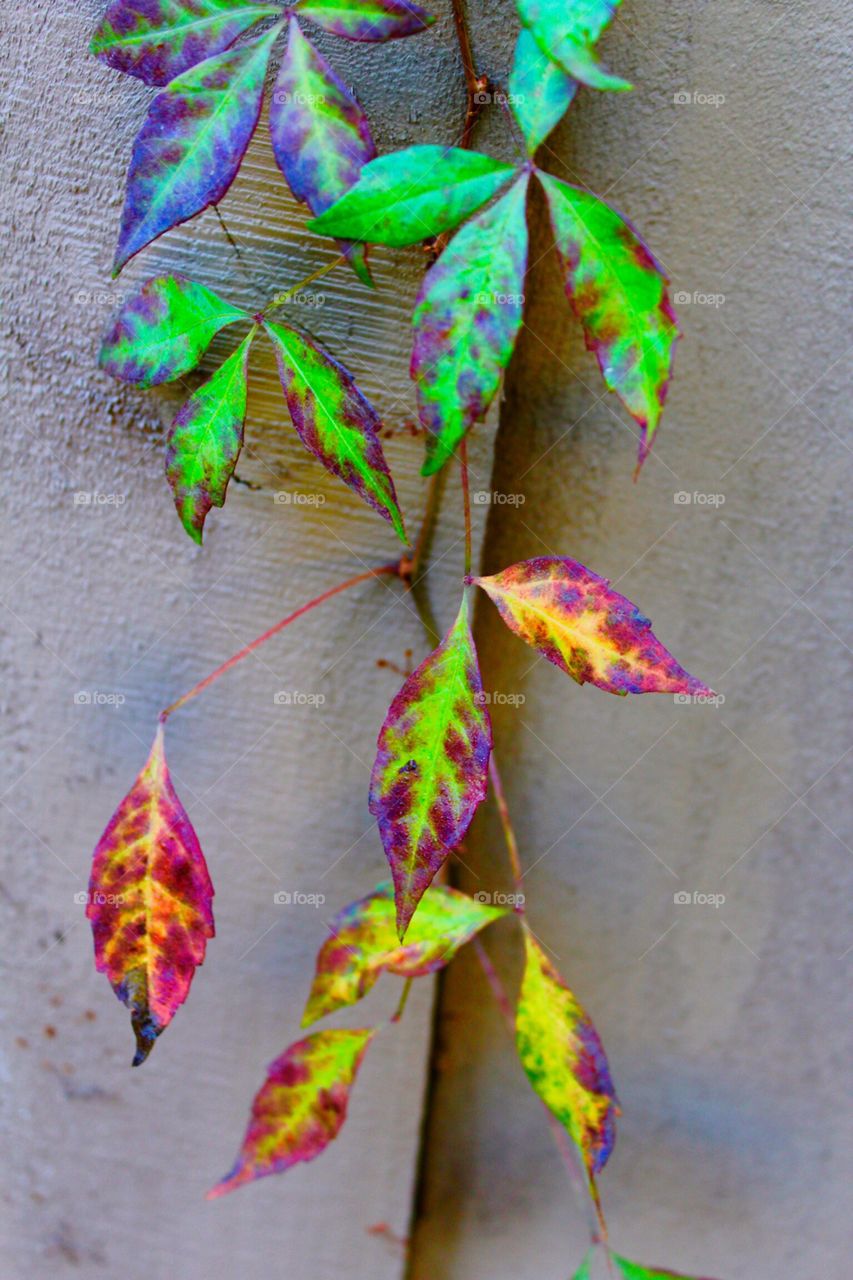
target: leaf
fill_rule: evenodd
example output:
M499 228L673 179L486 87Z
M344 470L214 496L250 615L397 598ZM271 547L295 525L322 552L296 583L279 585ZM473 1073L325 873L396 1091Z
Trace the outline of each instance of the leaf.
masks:
M610 588L609 582L570 558L542 557L518 563L493 576L471 579L488 593L509 628L580 684L589 682L612 694L666 693L713 696L709 687L686 672L652 633L650 622L630 600Z
M435 23L436 17L409 0L299 0L294 7L295 12L309 19L324 30L354 41L369 42L381 42L418 33Z
M487 202L512 175L515 169L477 152L422 144L377 158L363 168L358 183L325 212L308 223L308 229L327 235L399 247L413 244L451 229Z
M184 527L193 540L201 545L205 519L212 506L220 507L224 505L228 483L234 471L242 446L247 403L247 381L249 352L255 331L253 330L207 382L200 387L181 408L173 421L167 441L165 459L166 475L173 492L176 509Z
M416 384L420 418L429 431L424 475L438 471L454 453L469 428L485 415L498 389L501 376L511 356L522 321L528 238L525 210L528 176L524 173L506 195L464 225L424 278L413 317L415 335L410 373Z
M330 924L331 935L318 953L316 972L303 1019L304 1027L339 1008L353 1004L367 995L383 971L407 978L421 977L444 968L453 958L457 951L487 925L508 913L504 908L490 906L453 889L433 886L426 890L402 944L398 940L395 924L394 890L390 882L379 886L373 893L343 909Z
M326 60L303 35L295 19L291 17L287 47L278 73L270 110L271 141L276 160L296 198L306 203L313 213L320 214L357 181L362 167L377 154L367 118L356 100ZM364 282L371 284L363 245L344 242L341 247Z
M216 1198L256 1179L285 1171L296 1164L315 1159L338 1134L346 1118L350 1090L374 1032L370 1030L327 1030L313 1034L291 1046L270 1065L266 1081L254 1098L251 1117L237 1161L228 1175L207 1194L208 1199Z
M267 63L279 29L275 27L267 34L238 48L207 59L177 78L151 104L147 118L135 141L127 181L127 191L113 273L117 275L128 260L155 238L221 200L234 179L259 118Z
M525 930L526 963L516 1014L516 1033L519 1056L533 1089L568 1132L580 1150L590 1177L599 1173L609 1158L615 1139L615 1119L619 1111L606 1057L594 1025L529 931Z
M237 0L116 0L107 11L92 38L90 52L114 69L137 77L149 84L161 87L202 60L226 50L244 32L264 18L278 15L280 10L273 5L242 3Z
M579 84L543 53L533 35L523 26L519 31L508 87L510 104L526 141L528 154L532 156L567 111L578 91Z
M518 0L518 10L523 24L530 30L543 52L575 79L595 89L617 91L629 90L633 87L628 81L613 75L597 60L592 48L613 18L621 0L542 0Z
M246 312L225 302L209 289L178 274L150 278L128 299L115 316L104 338L99 358L100 367L115 378L144 388L177 379L197 365L215 334L229 324L250 318Z
M357 492L370 506L391 523L401 540L407 541L393 481L378 436L381 422L375 409L359 390L352 375L313 339L285 325L266 321L264 326L274 345L280 378L291 420L302 443L326 468Z
M187 997L196 967L203 963L207 939L215 936L212 909L213 889L199 841L173 786L165 758L164 729L161 722L145 766L110 821L95 849L86 912L94 936L96 969L106 974L118 998L129 1008L137 1046L133 1066L144 1063L158 1037Z
M395 887L397 928L401 940L425 891L448 856L463 839L476 809L486 795L488 762L492 744L491 725L482 695L482 683L469 618L467 592L455 623L440 644L412 674L392 702L378 738L378 748L370 783L370 811L376 819Z
M657 1268L647 1268L611 1253L610 1258L616 1265L624 1280L704 1280L699 1277L690 1277L683 1274ZM594 1254L591 1250L575 1274L573 1280L590 1280L590 1266Z
M675 344L681 333L667 292L667 277L631 225L596 196L539 172L549 205L553 230L566 275L566 293L583 327L587 347L595 353L607 386L614 390L641 427L638 461L638 470L647 456L660 419L672 371Z

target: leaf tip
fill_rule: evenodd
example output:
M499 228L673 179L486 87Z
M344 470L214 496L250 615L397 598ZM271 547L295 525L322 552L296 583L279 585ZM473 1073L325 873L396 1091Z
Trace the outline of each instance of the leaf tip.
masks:
M157 1028L150 1016L140 1017L132 1016L132 1026L136 1040L136 1049L130 1066L135 1067L141 1066L149 1057L162 1028Z

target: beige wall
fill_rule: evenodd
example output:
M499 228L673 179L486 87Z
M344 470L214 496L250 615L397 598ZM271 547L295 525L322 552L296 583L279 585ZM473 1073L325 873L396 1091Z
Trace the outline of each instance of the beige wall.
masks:
M629 2L606 43L609 62L638 83L633 96L582 98L553 141L549 167L606 195L641 227L682 291L725 295L723 306L682 306L686 334L659 444L638 485L630 484L635 442L566 314L539 209L526 331L508 379L493 483L489 432L479 433L474 484L524 496L524 506L492 508L482 554L486 570L546 551L571 555L619 582L683 662L726 695L723 707L676 707L665 698L620 700L573 686L504 631L487 604L477 617L485 677L526 702L496 714L498 743L522 843L531 921L601 1028L625 1112L603 1188L615 1245L628 1255L718 1277L845 1276L843 1081L850 826L844 679L849 673L850 575L845 511L849 188L842 187L845 14L837 7ZM401 1253L377 1222L405 1235L418 1172L418 1132L430 1060L430 990L418 989L405 1022L366 1063L345 1133L323 1160L208 1206L202 1192L229 1166L264 1065L293 1038L325 916L372 884L385 866L364 800L376 729L399 680L375 663L424 651L419 620L382 585L364 587L305 620L188 710L170 728L171 764L217 883L217 935L189 1000L143 1070L131 1073L127 1017L91 964L91 940L77 904L95 839L144 758L158 707L287 610L393 547L381 521L315 468L282 420L270 357L256 356L247 453L201 553L181 534L161 475L161 439L177 395L119 390L93 369L127 153L148 92L84 57L97 6L37 3L16 9L3 42L5 224L12 232L3 303L8 446L4 472L2 873L6 1186L4 1275L162 1277L401 1277ZM412 1270L415 1280L567 1280L583 1245L580 1217L474 962L465 958L443 981ZM245 303L288 284L329 258L276 178L261 136L223 210L245 256L235 261L212 214L169 236L128 271L127 281L177 266ZM417 254L379 252L374 296L336 272L321 286L328 302L308 323L353 367L392 425L410 417L406 321L422 267ZM431 35L379 49L328 48L369 107L381 149L455 135L461 102L448 20ZM428 587L440 625L450 618L460 567L457 477L448 484ZM508 64L510 3L473 8L478 58L496 75ZM386 448L413 528L423 501L419 444L399 435ZM499 832L485 814L465 859L488 887L504 878ZM325 693L325 706L281 713L272 696L280 687ZM279 888L327 893L325 912L274 906ZM276 506L271 493L291 486L328 498L319 509ZM488 943L510 983L518 960L507 928ZM675 907L679 890L726 893L723 908ZM381 987L348 1023L387 1014L395 992ZM120 708L75 705L78 690L121 693ZM678 491L725 494L721 508L674 503ZM678 90L726 95L723 106L673 104ZM126 494L123 505L74 505L74 493ZM485 131L510 155L499 116Z

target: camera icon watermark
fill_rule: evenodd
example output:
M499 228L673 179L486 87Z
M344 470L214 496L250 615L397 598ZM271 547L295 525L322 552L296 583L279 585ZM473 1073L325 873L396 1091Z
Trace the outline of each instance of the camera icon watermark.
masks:
M519 693L512 693L500 691L480 691L474 694L474 704L481 706L523 706L526 701L526 695Z
M273 901L275 905L284 906L306 906L318 909L325 904L326 896L322 893L307 893L299 891L276 891L273 895Z
M725 94L711 94L695 90L691 91L683 90L673 94L673 103L678 106L690 105L720 107L726 102Z
M505 493L498 491L474 491L472 495L472 502L476 505L502 505L519 507L525 504L527 496L521 493Z
M79 690L74 695L74 704L80 706L85 705L121 707L126 703L125 695L115 692L104 692L97 690Z
M697 290L692 291L678 290L673 292L673 303L677 306L696 305L713 307L718 308L726 302L726 295L719 293L707 293Z
M678 491L673 494L673 501L675 505L692 505L718 508L726 503L726 495L719 493L710 493Z
M675 905L686 905L709 906L718 909L726 902L726 896L720 893L712 894L695 891L690 892L684 891L678 891L673 894L673 901Z
M689 705L691 704L712 706L718 708L724 705L726 700L725 695L716 693L696 694L677 693L673 695L675 705Z
M476 300L479 304L487 306L503 306L522 307L525 302L525 293L505 293L490 291L477 293Z
M273 493L273 500L278 505L288 505L321 507L325 505L326 501L325 495L320 493L308 493L284 490Z
M128 495L120 493L105 493L97 491L76 491L73 496L73 505L78 506L122 506L126 501Z
M275 295L271 301L271 305L279 306L302 306L319 309L325 305L326 297L325 293L309 290L300 290L294 293L285 292Z
M275 693L273 697L274 704L281 706L303 706L318 707L324 705L326 701L326 695L322 693L309 693L296 690L282 690Z
M473 894L473 900L484 905L506 907L516 910L524 907L526 899L523 893L515 892L513 893L479 891Z
M74 903L78 905L119 906L124 905L127 900L125 895L105 893L101 891L79 891L74 894Z

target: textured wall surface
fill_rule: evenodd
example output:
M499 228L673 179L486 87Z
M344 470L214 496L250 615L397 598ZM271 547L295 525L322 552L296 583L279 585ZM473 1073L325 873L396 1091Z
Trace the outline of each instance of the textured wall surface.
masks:
M685 331L659 441L637 486L630 481L636 442L567 316L542 216L524 338L509 376L493 486L526 501L491 512L484 571L533 555L569 554L611 579L649 614L662 640L726 698L722 706L676 706L667 698L618 699L574 685L508 633L484 599L477 633L487 684L527 701L498 709L497 748L517 818L531 924L594 1017L605 1042L625 1115L602 1187L615 1247L630 1257L703 1276L840 1280L849 1273L849 1092L851 827L849 733L851 583L850 460L850 130L836 90L849 76L850 15L837 5L629 3L606 40L606 61L638 86L617 100L584 94L546 148L543 163L630 213L691 303L678 307ZM566 1280L583 1248L583 1220L475 961L467 954L447 975L413 1280ZM505 873L499 828L489 814L467 854L481 888ZM516 934L486 939L510 987L519 977ZM725 894L721 907L675 904L674 893ZM678 93L725 96L723 105L673 102ZM724 495L722 506L695 501L692 495Z
M90 934L73 896L85 887L92 845L143 760L159 707L286 611L394 547L383 523L303 454L283 420L270 356L255 354L247 445L224 512L212 514L203 552L180 532L161 473L162 434L181 392L129 394L92 368L98 336L123 289L141 276L177 266L246 304L330 260L274 173L263 128L222 211L243 253L236 258L211 212L167 237L108 285L126 158L149 91L85 58L85 41L100 7L35 2L10 14L2 44L4 201L3 370L6 412L0 631L4 749L0 787L4 1117L3 1274L12 1277L339 1277L397 1280L406 1270L399 1243L418 1200L410 1277L424 1280L567 1280L583 1248L583 1221L474 960L465 955L442 982L419 1184L419 1129L430 1068L430 989L417 989L403 1025L366 1061L344 1134L323 1160L210 1205L202 1193L230 1164L265 1066L293 1037L325 916L372 884L385 866L364 797L376 729L400 679L378 663L424 652L422 627L395 585L368 584L308 617L181 714L170 727L170 763L214 874L218 933L188 1001L142 1071L131 1073L128 1018L92 965ZM507 381L493 481L490 432L477 434L473 485L525 499L491 508L481 555L487 572L528 555L570 554L619 583L688 668L726 696L722 706L676 706L666 698L618 699L574 686L506 632L486 601L477 618L485 680L524 702L495 708L497 743L521 840L531 923L600 1026L625 1112L603 1189L615 1246L632 1257L725 1278L846 1277L850 1242L842 1205L850 1140L841 1109L850 1016L845 897L850 888L849 734L842 690L849 679L849 323L849 126L841 105L851 22L840 6L629 1L606 42L607 62L637 83L631 96L582 95L541 158L557 174L590 186L632 217L690 301L679 308L686 332L659 441L638 485L631 485L635 438L568 317L539 206L525 332ZM423 502L419 442L408 438L407 320L422 267L417 253L378 252L375 295L337 271L317 286L327 301L306 321L359 375L395 433L385 446L412 529ZM433 33L382 48L325 47L369 109L381 150L457 135L462 100L447 17ZM451 618L461 555L457 476L448 480L427 588L440 626ZM471 7L478 64L503 78L513 38L510 0L482 0ZM468 888L507 888L500 834L489 810L467 848ZM504 926L487 943L510 987L519 971L515 934ZM280 889L327 894L324 910L275 906ZM513 145L497 110L479 132L508 158ZM324 694L322 707L274 705L279 689ZM386 1016L396 993L379 985L362 1016ZM725 894L722 907L676 904L676 892ZM276 505L279 490L325 497L324 506ZM74 701L79 692L121 695L121 706ZM119 496L79 504L75 493Z

